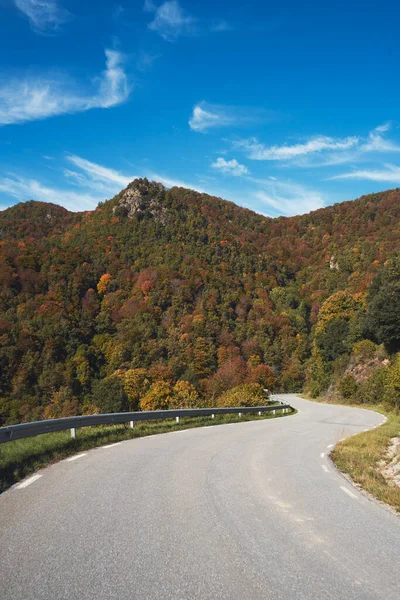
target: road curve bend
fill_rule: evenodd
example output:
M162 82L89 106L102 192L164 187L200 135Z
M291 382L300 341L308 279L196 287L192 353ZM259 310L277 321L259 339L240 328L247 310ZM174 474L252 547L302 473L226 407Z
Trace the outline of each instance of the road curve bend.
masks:
M351 600L398 600L400 593L400 519L359 492L336 471L328 456L332 444L344 437L382 423L383 416L367 410L313 403L294 395L281 396L300 411L292 417L194 429L132 440L93 450L40 471L38 475L0 496L0 575L2 600Z

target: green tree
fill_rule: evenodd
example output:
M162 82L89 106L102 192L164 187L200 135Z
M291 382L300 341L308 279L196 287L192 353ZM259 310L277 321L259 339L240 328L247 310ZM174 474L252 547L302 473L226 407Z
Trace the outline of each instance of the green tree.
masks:
M397 256L384 267L370 286L367 297L367 311L365 323L365 333L375 341L384 344L388 352L392 353L400 351L400 256Z
M339 382L339 390L343 398L348 399L354 399L357 393L358 386L354 376L350 374L345 374Z
M338 318L331 318L325 325L323 329L316 337L316 343L324 360L329 362L335 360L337 357L346 352L346 343L349 332L349 324L346 320L342 320Z
M93 402L98 408L101 413L125 412L129 410L129 401L122 382L117 376L111 376L104 379L98 380L95 381L92 387L92 394Z
M117 370L113 375L120 378L124 389L128 397L130 408L130 410L134 411L138 410L140 399L145 396L151 384L151 380L146 370L147 369L137 369L129 369L125 371L121 370Z

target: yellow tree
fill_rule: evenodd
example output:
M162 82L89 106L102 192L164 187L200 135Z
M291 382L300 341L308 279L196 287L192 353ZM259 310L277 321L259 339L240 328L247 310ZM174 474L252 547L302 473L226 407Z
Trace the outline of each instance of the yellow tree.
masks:
M167 410L173 401L173 392L171 384L165 381L157 381L151 385L146 395L140 400L140 410L144 411L157 410Z
M198 406L199 400L199 396L194 386L189 382L184 380L180 380L174 385L173 390L173 395L172 400L170 404L170 408L180 409L181 408L194 408Z
M140 400L145 396L149 389L151 384L151 380L148 376L146 369L140 368L135 369L121 370L115 371L114 375L118 376L121 380L125 391L128 397L131 410L138 410Z

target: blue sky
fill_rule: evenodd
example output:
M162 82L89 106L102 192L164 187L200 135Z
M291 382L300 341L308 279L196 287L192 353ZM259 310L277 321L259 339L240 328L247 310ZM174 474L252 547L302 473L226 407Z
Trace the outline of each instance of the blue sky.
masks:
M182 185L222 197L270 216L299 214L368 193L400 186L400 45L398 31L400 5L394 0L369 1L301 2L295 0L270 3L262 1L157 0L0 0L0 209L30 199L55 202L73 210L87 210L118 192L133 178L144 175L168 185Z

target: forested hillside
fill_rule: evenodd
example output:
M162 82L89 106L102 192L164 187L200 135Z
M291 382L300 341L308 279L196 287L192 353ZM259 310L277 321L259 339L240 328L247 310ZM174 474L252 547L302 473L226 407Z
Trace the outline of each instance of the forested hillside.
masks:
M400 248L400 191L394 190L325 208L300 217L269 219L217 198L181 188L165 189L161 184L137 179L119 194L89 213L71 213L57 205L31 201L0 212L0 423L10 423L89 412L133 409L144 408L230 403L230 388L242 385L243 396L265 387L288 391L300 389L305 384L314 396L327 390L360 398L362 382L377 369L395 369L394 355L399 349L397 323L400 269L395 257ZM380 320L377 298L390 312L385 321L392 319L391 339ZM368 366L362 375L353 373L356 352Z

